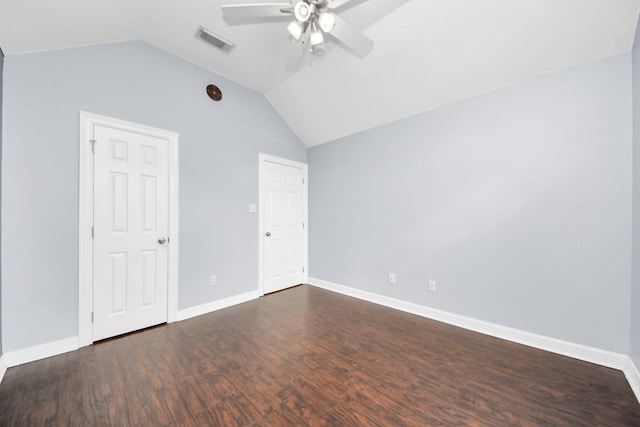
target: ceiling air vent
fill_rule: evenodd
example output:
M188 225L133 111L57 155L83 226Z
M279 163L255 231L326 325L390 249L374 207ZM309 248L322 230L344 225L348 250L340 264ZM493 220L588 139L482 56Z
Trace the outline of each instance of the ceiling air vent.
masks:
M213 33L209 30L201 26L198 31L197 36L204 41L222 50L227 52L234 48L235 44Z

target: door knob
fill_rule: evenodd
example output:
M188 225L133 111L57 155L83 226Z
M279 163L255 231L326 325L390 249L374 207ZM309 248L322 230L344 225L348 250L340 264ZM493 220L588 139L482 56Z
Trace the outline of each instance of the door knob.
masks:
M161 244L162 244L166 243L167 239L163 237L162 237L158 239L158 243Z
M266 232L265 234L267 237L271 236L271 233L270 232Z

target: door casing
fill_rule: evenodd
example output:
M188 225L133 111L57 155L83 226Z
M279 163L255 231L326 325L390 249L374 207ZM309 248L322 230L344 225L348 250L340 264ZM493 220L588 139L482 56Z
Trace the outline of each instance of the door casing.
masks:
M93 307L93 235L92 237L94 192L93 185L93 161L92 144L93 126L98 125L105 126L152 136L166 140L168 144L169 180L169 217L168 276L167 317L168 322L177 321L178 279L179 240L178 201L178 133L81 111L79 124L79 242L79 320L78 343L80 347L90 345L93 341L92 313Z
M259 251L259 291L260 295L265 295L264 278L265 271L264 256L265 231L264 227L265 215L265 205L266 195L264 189L265 179L266 163L269 162L302 169L303 180L302 197L303 210L302 214L304 226L303 233L303 254L302 259L304 271L303 278L304 282L308 282L308 230L309 226L308 221L308 164L269 155L263 153L259 153Z

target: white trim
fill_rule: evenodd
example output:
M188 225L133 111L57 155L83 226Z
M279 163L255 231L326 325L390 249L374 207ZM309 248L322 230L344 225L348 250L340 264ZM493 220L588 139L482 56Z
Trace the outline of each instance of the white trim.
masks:
M303 200L303 221L305 225L303 233L304 244L303 257L303 265L304 269L303 282L308 281L308 232L309 228L308 213L308 164L269 155L263 153L259 153L259 242L259 269L258 285L260 295L264 295L264 256L263 252L264 244L264 211L265 213L264 204L265 199L263 178L266 162L274 163L301 169L303 177L303 192L302 196Z
M57 355L77 350L82 346L79 343L79 337L70 337L70 338L38 345L6 353L0 357L0 383L8 368ZM260 293L256 290L250 292L177 311L176 310L174 321L181 321L256 299L260 297Z
M64 339L34 346L11 352L8 352L3 355L7 367L12 367L38 360L77 350L79 347L78 337L71 337Z
M93 200L93 187L92 183L93 171L93 164L89 140L91 133L91 129L86 122L89 114L81 111L79 121L79 235L79 300L78 307L79 323L78 334L80 346L92 344L91 312L92 302L92 280L93 275L92 258L92 239L89 231L93 223L93 204L89 201Z
M181 321L185 320L212 312L256 299L260 297L260 294L258 290L211 302L185 309L179 310L177 314L177 320Z
M4 359L4 355L3 355L1 356L0 357L0 383L1 385L4 376L8 368L6 364Z
M178 302L179 266L179 249L180 245L179 230L179 137L178 133L170 132L171 136L169 140L168 154L169 162L169 221L169 233L170 239L169 246L168 269L168 276L167 323L177 322Z
M624 370L625 377L627 378L628 382L638 401L640 404L640 372L630 357L626 366Z
M169 149L169 233L170 243L168 247L168 280L167 319L169 323L177 320L178 294L179 227L178 212L178 185L178 147L179 137L177 133L82 111L80 111L79 126L79 303L78 310L79 320L78 343L80 347L93 343L93 335L91 319L93 300L93 267L92 263L93 253L91 230L93 223L93 159L90 140L93 134L93 126L100 125L148 135L167 140Z
M556 339L507 327L462 316L395 299L381 295L314 278L309 278L309 284L342 294L442 322L487 335L499 338L599 365L623 371L628 364L628 356L621 354L582 345Z
M356 298L443 322L488 335L500 338L574 358L623 371L636 398L640 403L640 372L630 357L619 354L562 341L456 315L372 293L310 277L308 284ZM78 336L39 345L0 355L0 384L9 366L15 366L80 349ZM177 311L175 321L182 321L256 299L262 295L259 290L246 293ZM521 339L512 339L514 333ZM498 334L499 330L505 333Z

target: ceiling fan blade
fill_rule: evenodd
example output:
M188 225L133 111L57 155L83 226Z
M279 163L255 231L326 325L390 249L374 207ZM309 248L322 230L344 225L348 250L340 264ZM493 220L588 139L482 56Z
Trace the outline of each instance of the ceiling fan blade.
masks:
M359 57L364 57L371 51L374 45L374 42L337 15L332 14L335 20L335 24L333 28L329 33L331 35Z
M356 0L358 1L350 0L327 0L327 8L331 9L335 9L340 7L348 3L353 1L359 3L360 3L367 0Z
M227 5L221 6L225 18L229 18L233 20L242 19L280 17L287 17L293 13L293 6L289 3L257 3L253 4Z

